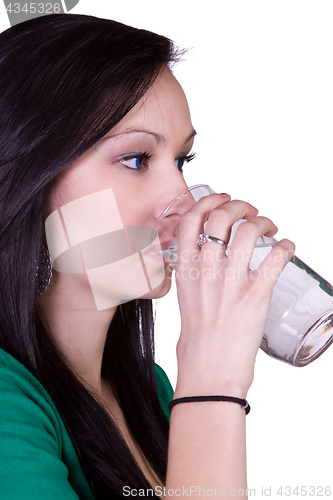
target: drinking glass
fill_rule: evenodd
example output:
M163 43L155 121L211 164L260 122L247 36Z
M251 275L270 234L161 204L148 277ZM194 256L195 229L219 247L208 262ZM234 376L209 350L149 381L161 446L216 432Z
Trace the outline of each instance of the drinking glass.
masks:
M264 331L264 335L260 346L262 350L272 357L298 367L307 365L319 357L333 343L333 286L324 279L297 257L293 256L286 266L275 284L267 322ZM201 198L215 192L208 185L200 184L189 188L177 196L165 209L160 216L154 228L158 235L161 246L161 254L172 269L177 268L179 219L187 211ZM275 238L262 236L257 241L250 264L250 270L256 270L277 242ZM231 236L225 251L228 256L231 243L237 228L242 220L232 226Z

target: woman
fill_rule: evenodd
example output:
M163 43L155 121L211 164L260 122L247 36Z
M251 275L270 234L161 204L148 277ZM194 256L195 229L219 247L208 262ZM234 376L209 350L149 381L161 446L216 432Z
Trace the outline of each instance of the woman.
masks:
M179 404L173 409L169 428L166 405L172 398L172 389L163 371L154 365L152 299L166 294L170 285L170 270L154 289L136 296L136 290L124 290L121 280L106 280L99 275L94 282L88 272L54 272L49 285L38 298L42 244L50 248L60 235L51 227L51 239L47 237L48 220L66 209L73 215L72 203L83 202L76 223L83 213L90 214L92 196L97 196L103 212L103 194L114 200L112 212L105 214L105 220L114 220L115 212L122 226L153 226L166 204L187 187L181 173L184 162L189 161L195 133L183 91L169 69L179 56L168 39L107 20L67 14L34 19L1 34L1 229L0 279L1 283L0 331L1 335L1 454L3 461L0 484L2 498L108 498L140 495L138 493L166 485L165 496L194 487L231 491L246 489L245 440L245 411L240 405L230 402ZM178 376L174 397L217 395L245 398L253 378L254 361L262 337L274 283L293 252L293 244L285 240L274 247L271 261L266 261L255 275L249 271L247 258L260 234L275 235L276 227L249 204L216 194L202 199L181 218L178 266L197 266L200 278L192 282L176 275L182 326L177 348ZM195 242L207 217L206 233L227 241L231 225L241 218L250 219L238 229L229 258L222 254L223 246L210 241L200 250ZM202 268L219 262L220 272L214 280L203 279ZM190 263L182 261L183 248L203 257ZM108 303L96 308L96 286ZM231 268L239 277L230 282L223 279ZM204 258L208 249L216 258L208 265Z

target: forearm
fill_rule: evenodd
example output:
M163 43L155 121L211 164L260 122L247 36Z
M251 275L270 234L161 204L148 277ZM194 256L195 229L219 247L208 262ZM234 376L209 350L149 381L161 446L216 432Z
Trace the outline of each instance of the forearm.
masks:
M170 424L169 449L166 489L166 498L168 498L168 490L180 489L182 497L185 489L194 498L202 497L207 490L215 490L215 495L219 497L219 490L225 490L225 496L231 496L236 499L245 497L246 483L246 448L245 425L245 411L238 404L225 402L197 402L179 404L172 409ZM236 495L240 490L240 497Z
M270 253L271 259L266 259L254 273L249 267L256 241L262 235L273 236L277 229L269 219L257 216L258 212L254 207L238 200L227 201L212 195L201 199L181 217L179 224L179 247L177 268L190 272L196 271L197 279L186 280L186 274L180 273L176 275L177 291L181 317L181 333L177 345L178 375L174 398L190 396L221 395L245 398L253 380L255 359L264 334L274 284L293 253L294 248L291 242L277 243ZM193 402L176 405L171 412L168 465L166 483L166 498L169 490L191 490L191 497L216 496L243 498L246 494L246 456L245 411L239 404L228 402ZM231 226L240 219L249 219L239 225L227 256L215 242L206 243L199 251L195 240L206 220L205 231L225 242L229 241ZM182 249L193 251L194 257L191 262L183 257ZM211 279L207 279L207 269L211 271Z

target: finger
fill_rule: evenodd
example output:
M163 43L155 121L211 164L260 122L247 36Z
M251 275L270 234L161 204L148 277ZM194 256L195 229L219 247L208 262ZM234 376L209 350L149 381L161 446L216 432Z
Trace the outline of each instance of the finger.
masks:
M228 195L211 194L202 198L189 210L181 217L179 224L178 255L178 262L181 262L183 251L185 251L187 255L192 252L199 253L200 249L196 243L199 234L203 232L203 227L209 213L219 206L226 204L230 201L230 196Z
M258 216L251 219L246 222L242 222L238 227L234 236L229 252L229 259L231 262L242 261L246 267L248 267L252 258L254 249L258 240L262 235L271 236L277 233L277 228L269 218Z
M238 200L233 200L228 203L211 211L205 228L205 233L212 236L220 239L226 243L225 247L230 239L231 229L232 225L240 219L246 219L255 217L259 213L257 209L248 203ZM221 260L221 252L225 253L225 248L222 249L221 245L214 243L206 243L202 248L202 260L207 261L208 254L213 254L217 259Z
M252 276L257 279L261 278L266 281L268 286L274 285L279 278L283 270L294 254L295 252L295 246L293 242L287 239L283 239L274 246L271 251L268 255L263 261L260 265L257 270L251 272Z

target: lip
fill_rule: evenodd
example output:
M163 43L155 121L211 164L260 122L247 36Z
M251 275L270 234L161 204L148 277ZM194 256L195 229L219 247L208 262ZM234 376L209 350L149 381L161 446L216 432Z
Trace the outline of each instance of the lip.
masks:
M163 245L155 245L150 247L145 253L145 255L147 255L151 258L161 263L161 259L163 260L163 264L165 268L170 266L170 263L165 260L163 253L164 251L173 246L174 247L175 246L173 241L171 240L167 240L169 241L163 242Z
M177 248L178 246L175 241L174 239L170 239L160 242L160 248L159 253L162 257L163 258L164 266L169 268L171 270L173 269L172 266L170 268L170 262L166 261L163 254L164 251L171 248Z
M165 268L168 264L165 260L161 252L161 247L156 245L154 245L144 252L144 256L148 256L148 258L150 258L160 263L160 265L162 264L161 260L163 260L163 265Z
M160 246L162 250L162 251L167 249L170 248L175 248L177 246L174 239L170 239L160 242Z

